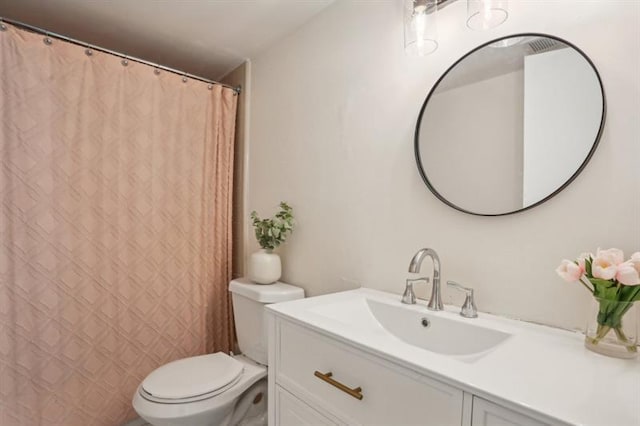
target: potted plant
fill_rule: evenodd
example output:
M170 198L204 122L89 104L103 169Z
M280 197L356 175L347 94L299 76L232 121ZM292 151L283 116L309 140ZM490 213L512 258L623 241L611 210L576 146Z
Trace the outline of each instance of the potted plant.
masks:
M593 311L590 315L585 334L585 345L588 349L603 354L623 358L636 358L638 351L638 314L637 303L640 299L640 251L633 254L626 262L622 251L615 248L605 250L598 249L595 256L589 253L583 253L575 261L563 260L556 272L567 282L579 282L594 296Z
M270 284L276 282L281 276L281 261L279 255L272 251L286 241L287 238L293 230L294 220L291 207L285 202L280 202L280 210L273 218L262 219L258 216L257 211L253 211L250 216L255 230L256 239L261 247L259 251L251 254L248 265L248 273L249 279L255 283L262 284Z

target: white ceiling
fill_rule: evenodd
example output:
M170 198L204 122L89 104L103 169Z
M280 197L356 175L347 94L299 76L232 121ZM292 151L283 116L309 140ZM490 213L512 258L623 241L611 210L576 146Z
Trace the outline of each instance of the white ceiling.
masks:
M436 92L441 92L478 82L509 73L524 69L524 61L526 56L537 54L541 52L533 50L531 43L541 39L547 40L553 43L555 40L544 37L530 36L532 37L514 37L518 42L507 47L497 47L493 45L486 46L476 51L468 56L453 68L439 84ZM553 44L544 50L544 52L567 47L564 43L559 42Z
M247 59L255 55L280 38L291 32L330 4L332 0L59 0L0 0L0 17L16 20L82 41L200 76L218 79Z

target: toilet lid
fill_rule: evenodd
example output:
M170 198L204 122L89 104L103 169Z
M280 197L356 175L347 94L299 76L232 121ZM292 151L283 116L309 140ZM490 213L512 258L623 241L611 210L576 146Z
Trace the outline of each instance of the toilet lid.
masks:
M162 366L153 371L142 383L142 389L155 398L170 399L184 399L214 392L225 387L238 378L243 373L243 367L241 363L228 355L219 352L218 353L193 357L177 360Z

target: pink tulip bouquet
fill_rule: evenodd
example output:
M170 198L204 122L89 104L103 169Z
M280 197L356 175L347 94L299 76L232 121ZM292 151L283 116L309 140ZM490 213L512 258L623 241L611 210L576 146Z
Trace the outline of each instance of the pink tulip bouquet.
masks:
M628 352L636 353L635 336L630 339L625 335L622 325L622 318L631 308L635 302L640 300L640 252L633 253L629 259L625 261L623 252L615 247L607 250L598 249L595 256L590 253L582 253L576 261L563 260L556 272L565 280L569 282L578 282L590 291L598 302L597 329L594 336L587 336L587 343L597 345L612 329L618 339Z

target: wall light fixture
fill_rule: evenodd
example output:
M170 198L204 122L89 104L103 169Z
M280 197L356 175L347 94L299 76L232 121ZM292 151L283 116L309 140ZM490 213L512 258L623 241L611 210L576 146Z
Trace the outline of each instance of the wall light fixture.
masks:
M438 48L437 25L438 10L458 0L404 0L404 24L405 52L410 55L425 56L433 52ZM474 30L487 30L502 24L508 17L508 0L467 0L467 26Z

